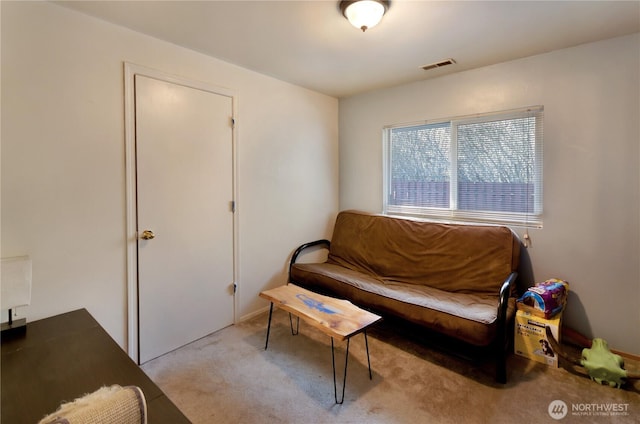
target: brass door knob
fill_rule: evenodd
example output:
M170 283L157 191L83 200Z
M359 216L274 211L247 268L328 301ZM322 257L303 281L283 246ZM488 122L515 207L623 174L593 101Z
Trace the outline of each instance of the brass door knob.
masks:
M144 230L141 235L140 238L144 240L150 240L155 238L155 234L150 230Z

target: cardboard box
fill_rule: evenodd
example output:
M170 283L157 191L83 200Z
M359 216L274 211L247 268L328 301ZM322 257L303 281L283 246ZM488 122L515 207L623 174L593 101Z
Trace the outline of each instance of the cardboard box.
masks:
M555 339L559 342L561 341L561 330L562 312L548 319L537 316L523 310L516 311L515 324L514 349L516 354L553 367L558 367L558 355L552 349L546 335L545 327L549 326Z

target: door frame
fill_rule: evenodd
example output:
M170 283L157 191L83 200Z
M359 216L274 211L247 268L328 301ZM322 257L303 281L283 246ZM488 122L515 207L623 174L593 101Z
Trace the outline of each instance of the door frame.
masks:
M234 289L232 322L236 324L238 284L238 259L239 221L237 196L238 192L237 163L237 92L233 90L209 84L204 82L191 80L139 65L124 61L124 95L125 117L125 172L126 194L126 265L127 299L127 353L139 365L139 309L138 286L137 223L137 188L135 112L135 76L139 75L187 87L201 90L228 97L232 99L232 177L232 186L233 228L233 279Z

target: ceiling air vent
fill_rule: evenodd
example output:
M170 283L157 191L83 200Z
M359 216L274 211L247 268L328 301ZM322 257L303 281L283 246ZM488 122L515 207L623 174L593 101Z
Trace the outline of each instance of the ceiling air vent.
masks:
M451 65L456 63L454 59L449 58L435 63L425 65L421 67L424 71L439 68L444 66Z

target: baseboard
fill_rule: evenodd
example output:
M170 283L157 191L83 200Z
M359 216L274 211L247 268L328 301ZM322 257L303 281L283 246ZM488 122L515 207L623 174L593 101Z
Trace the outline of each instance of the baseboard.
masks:
M267 307L262 308L250 313L243 316L239 318L238 323L251 319L257 316L267 312L269 310L269 306L265 306Z

